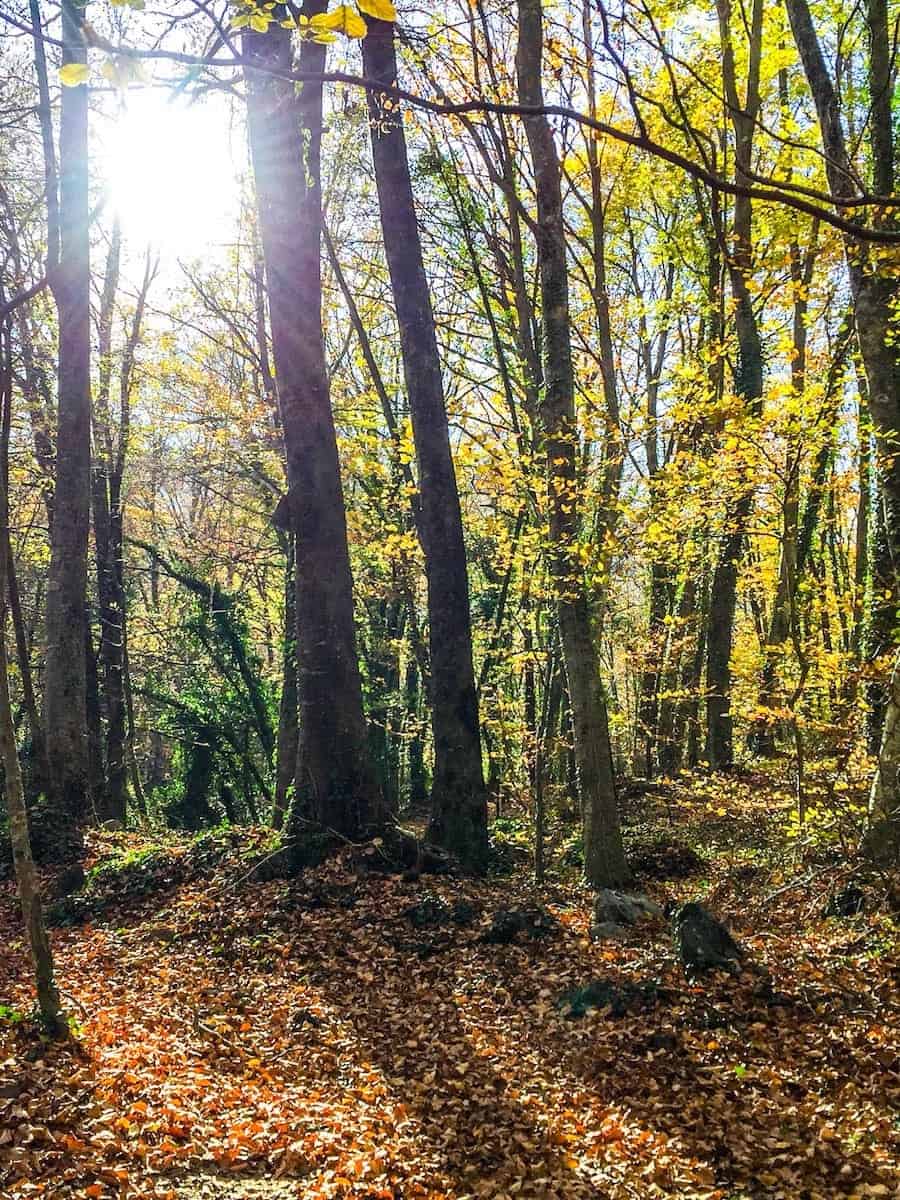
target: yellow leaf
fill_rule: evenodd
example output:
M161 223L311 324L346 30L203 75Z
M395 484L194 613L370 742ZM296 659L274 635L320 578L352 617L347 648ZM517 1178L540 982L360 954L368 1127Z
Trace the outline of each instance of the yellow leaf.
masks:
M249 22L250 26L254 31L262 33L266 32L271 20L269 16L259 13L254 13L250 18Z
M368 30L365 22L356 10L343 3L330 12L317 15L311 18L310 25L317 30L339 31L351 38L363 38Z
M357 0L357 6L361 12L374 18L392 22L396 21L397 15L395 6L391 0Z
M86 82L89 76L89 68L87 64L71 62L64 65L59 69L59 78L62 85L69 87L76 87Z

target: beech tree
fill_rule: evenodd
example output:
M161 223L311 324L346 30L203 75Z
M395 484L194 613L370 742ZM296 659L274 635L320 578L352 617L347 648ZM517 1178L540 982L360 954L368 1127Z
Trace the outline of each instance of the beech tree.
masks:
M4 551L15 654L9 675L13 720L34 808L35 854L75 855L84 826L107 818L189 825L268 820L298 847L313 830L359 843L394 816L415 823L430 783L431 824L418 832L478 871L489 861L489 830L529 842L537 877L580 856L592 884L627 881L617 790L635 776L750 764L791 777L798 827L819 821L830 782L868 799L867 835L854 805L840 811L871 852L889 860L895 843L897 574L896 149L891 9L878 1L841 13L840 53L833 16L799 0L662 13L655 4L491 6L459 0L426 15L380 0L235 5L155 16L130 3L65 4L64 21L32 0L4 16L0 53L12 98L0 134L3 316L12 348L10 531ZM204 215L186 254L163 255L164 285L154 286L103 140L146 104L159 125L173 112L250 142L253 183L210 243L218 201L197 180L169 235ZM186 176L203 149L179 129L167 136ZM91 189L110 198L89 214L86 165L88 93L91 107Z
M578 533L577 432L574 417L574 396L565 235L563 226L559 160L550 123L543 114L524 117L534 172L538 215L536 234L540 278L545 368L540 410L546 467L547 500L549 511L549 565L554 584L563 655L571 705L575 757L584 830L585 876L596 887L611 887L627 882L630 877L621 839L607 717L588 605L576 551ZM542 71L543 24L540 0L519 0L517 64L519 97L523 104L543 108Z
M482 768L477 698L473 668L468 574L457 484L454 473L435 322L423 261L401 111L389 97L371 90L367 93L373 157L383 235L398 323L419 473L420 527L427 576L434 759L429 836L473 868L484 869L487 852L487 810ZM398 81L393 22L371 19L362 46L363 71L368 79L392 86Z
M285 445L288 483L287 518L294 537L298 670L299 743L294 800L287 824L288 835L301 840L309 820L349 838L357 838L380 818L380 804L367 741L354 624L352 582L339 463L323 343L321 308L321 164L322 84L308 83L297 93L293 82L277 73L290 73L293 63L291 34L274 23L264 32L244 31L243 48L247 63L247 110L262 245L264 256L277 395ZM322 72L325 46L304 39L299 62L301 71ZM324 3L309 3L302 13L308 19L325 10Z
M58 382L53 513L46 618L47 651L44 684L44 716L50 777L47 823L52 829L52 852L63 859L78 851L81 827L90 807L87 731L86 658L87 551L90 514L91 331L90 324L90 257L88 167L88 90L84 81L63 88L60 115L59 150L59 260L49 266L49 277L58 311ZM86 5L73 0L62 9L63 71L69 71L74 82L88 60L82 27Z

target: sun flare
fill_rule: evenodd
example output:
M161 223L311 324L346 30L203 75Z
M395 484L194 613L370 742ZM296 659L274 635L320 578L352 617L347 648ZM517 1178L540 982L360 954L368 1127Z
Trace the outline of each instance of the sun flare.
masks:
M150 243L164 254L179 257L205 253L211 247L227 240L236 216L239 198L239 137L232 137L227 106L217 99L191 104L150 89L128 93L119 111L108 121L100 151L99 173L107 185L110 209L119 217L126 237L133 244Z

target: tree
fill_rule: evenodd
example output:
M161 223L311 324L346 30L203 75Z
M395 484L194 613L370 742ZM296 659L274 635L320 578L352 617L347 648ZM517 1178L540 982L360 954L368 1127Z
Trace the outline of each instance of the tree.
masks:
M277 392L287 460L289 522L294 535L298 652L299 739L295 797L287 825L288 837L300 839L311 820L346 837L357 838L379 819L379 798L367 742L354 624L352 582L340 470L323 343L321 307L321 176L322 84L306 83L298 95L293 82L272 72L289 73L292 66L291 33L275 23L264 32L244 31L248 124L266 276ZM302 71L322 72L325 46L304 39L299 59ZM307 18L323 11L326 5L316 2L303 5Z
M159 264L148 250L144 272L122 354L118 380L119 398L117 418L111 411L111 388L113 360L112 330L119 274L122 235L117 221L113 227L99 317L99 355L98 384L92 414L94 448L92 476L92 501L100 630L99 659L103 669L103 697L106 718L103 793L95 798L99 815L124 824L126 819L127 733L125 681L126 625L127 621L123 547L124 506L123 484L129 446L136 352L140 339L148 294Z
M752 482L742 483L733 502L728 506L710 593L707 641L707 727L706 758L712 768L729 768L733 762L733 724L730 665L734 627L738 569L755 492ZM732 292L735 302L735 322L738 345L738 361L735 373L735 389L748 415L758 419L762 410L763 384L763 360L761 338L749 284L753 268L752 204L747 196L737 196L733 217L734 239L728 265ZM735 140L735 170L737 183L749 179L753 168L753 146L760 106L760 71L763 48L763 0L754 0L750 21L746 94L739 96L732 38L730 0L717 0L722 55L723 82Z
M52 954L43 918L40 891L32 852L28 818L17 746L10 690L6 640L6 603L8 556L0 552L0 747L5 783L5 798L10 828L10 838L19 897L34 968L39 1013L46 1029L53 1037L66 1037L68 1026L62 1012L59 993L55 980ZM0 546L8 544L8 497L9 433L12 399L11 341L8 320L0 322L0 403L3 431L0 464Z
M540 277L545 369L540 411L546 464L550 570L556 592L556 605L572 713L574 745L584 829L585 876L594 887L616 886L629 880L620 831L606 709L589 610L577 555L578 519L577 447L565 236L563 224L559 160L550 123L543 113L524 117L534 176L538 211L536 238ZM517 64L519 99L523 105L543 107L542 71L543 24L541 0L519 0Z
M469 868L484 869L487 852L487 815L473 661L468 575L460 505L452 458L435 321L424 267L401 110L391 99L371 89L367 94L373 157L385 250L400 333L405 378L418 463L419 525L427 576L434 761L429 838L453 852ZM396 84L397 68L393 22L372 19L363 43L363 70L367 78L391 86Z
M895 276L865 242L848 234L845 240L847 267L854 305L857 336L867 383L869 409L876 438L877 460L887 546L896 582L900 555L900 345L896 336L897 306ZM825 155L825 172L834 197L847 201L858 195L857 176L848 150L843 124L841 102L830 74L806 0L785 0L793 33L814 102ZM895 154L890 94L890 69L887 62L888 30L887 7L882 0L870 0L866 10L869 30L869 88L872 107L867 124L872 164L872 186L876 196L891 198L895 184ZM900 706L896 668L890 686L878 765L871 792L868 844L875 853L900 856ZM892 218L877 206L875 221L879 226L891 222Z
M52 830L52 852L63 859L77 853L80 843L79 825L87 815L90 804L86 696L86 614L87 556L90 509L91 338L88 167L88 94L85 82L62 89L59 146L59 260L49 276L58 312L58 382L55 485L46 617L47 648L44 687L44 714L51 789L45 821ZM67 0L63 7L63 66L86 64L86 45L82 34L85 0Z

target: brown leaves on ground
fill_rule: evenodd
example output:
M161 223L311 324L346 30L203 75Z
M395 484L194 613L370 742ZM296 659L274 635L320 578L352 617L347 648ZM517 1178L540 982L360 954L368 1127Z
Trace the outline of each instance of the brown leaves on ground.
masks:
M209 874L104 913L93 925L55 931L58 973L81 1027L77 1040L64 1048L42 1043L27 1022L0 1022L0 1192L4 1197L191 1198L495 1198L783 1197L787 1200L898 1196L900 1072L898 1068L898 950L889 916L823 921L803 887L750 896L734 861L712 868L717 909L766 971L687 984L676 964L668 930L637 931L624 944L590 944L586 895L557 887L537 897L525 883L360 878L340 859L294 882L251 883L237 849ZM620 985L658 983L659 1003L615 1019L607 1007L574 1021L557 1005L561 995L599 977ZM30 1008L29 969L11 885L0 894L0 1003ZM496 910L541 901L561 923L556 936L504 946L484 944L479 937ZM451 904L465 899L482 915L474 924L416 930L402 912L424 892ZM698 895L698 879L667 895Z

